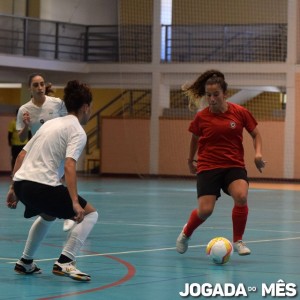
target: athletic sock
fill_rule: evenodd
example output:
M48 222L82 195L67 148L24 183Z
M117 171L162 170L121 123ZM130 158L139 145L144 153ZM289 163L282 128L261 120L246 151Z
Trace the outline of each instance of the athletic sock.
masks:
M31 227L27 238L22 258L29 260L33 259L34 255L35 255L36 251L47 234L54 221L47 221L43 219L43 218L39 216L34 222Z
M31 264L33 261L33 259L24 259L23 256L20 260L24 263L27 264Z
M200 226L205 220L200 219L198 215L198 210L196 209L194 210L193 210L187 223L183 230L184 234L188 237L190 237L196 228Z
M243 206L237 206L235 205L232 210L233 233L233 242L235 242L239 240L242 240L244 232L246 227L248 212L248 207L247 205Z
M72 261L73 260L68 257L62 254L61 254L58 260L58 262L64 264L64 263L68 263Z
M62 254L72 260L75 260L78 252L83 245L85 241L98 219L98 214L95 210L95 212L90 213L84 217L83 221L75 226L71 232L64 248L63 249Z

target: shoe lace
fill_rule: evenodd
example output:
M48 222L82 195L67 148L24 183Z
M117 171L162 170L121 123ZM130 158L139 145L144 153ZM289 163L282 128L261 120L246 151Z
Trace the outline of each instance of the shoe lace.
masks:
M246 244L242 241L238 241L238 245L237 243L238 247L246 247Z

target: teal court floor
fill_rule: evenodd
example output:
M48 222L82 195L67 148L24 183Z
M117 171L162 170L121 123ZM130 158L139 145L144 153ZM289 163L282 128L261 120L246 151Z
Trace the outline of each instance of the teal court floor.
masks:
M2 175L0 179L0 238L0 299L44 299L151 300L203 299L300 299L300 189L298 185L284 186L272 184L266 185L250 184L249 197L249 215L246 232L244 238L253 253L249 256L241 257L234 253L229 262L221 266L213 264L205 254L206 245L213 237L224 236L231 240L232 232L231 215L232 199L224 194L218 201L214 213L192 236L189 249L184 255L176 253L175 242L192 209L196 207L195 181L191 179L155 179L88 177L79 177L79 193L96 207L99 213L99 220L77 258L77 265L80 270L90 274L93 279L89 282L78 282L66 277L55 276L51 273L53 263L59 255L67 235L62 229L62 220L56 221L37 253L36 261L44 273L37 275L26 276L15 273L13 269L15 263L22 253L27 234L34 219L24 219L22 203L16 210L9 210L5 204L6 194L10 179ZM188 286L191 296L185 296L185 286Z

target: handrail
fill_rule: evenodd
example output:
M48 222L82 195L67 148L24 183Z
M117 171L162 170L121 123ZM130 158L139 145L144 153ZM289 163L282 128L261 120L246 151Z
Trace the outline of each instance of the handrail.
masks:
M86 149L86 153L90 153L92 146L97 146L95 147L100 148L100 140L101 138L99 129L101 125L101 115L106 109L110 107L129 93L130 95L130 102L133 107L135 105L144 99L145 96L149 95L150 91L137 90L140 92L144 92L135 99L133 97L133 92L136 90L125 90L111 100L110 101L91 116L89 122L90 122L94 119L96 119L96 126L91 129L91 130L87 132L87 140L88 138ZM125 113L124 109L119 109L111 114L113 116L120 116L121 112ZM95 141L91 142L90 142L95 136ZM150 106L149 102L145 107L149 107ZM143 107L140 111L144 110L144 108ZM146 109L146 113L151 113L147 111Z
M112 116L120 116L128 111L128 109L131 110L131 114L132 114L132 110L135 105L142 101L145 97L146 96L150 94L151 92L147 90L148 91L146 91L138 97L136 98L133 97L133 94L134 90L129 90L131 91L126 91L130 93L130 102L127 106L126 109L122 108L117 109L117 110L112 113ZM145 106L149 107L150 106L148 102ZM142 111L141 109L138 111Z
M24 17L4 14L0 14L1 29L0 34L0 53L37 57L56 60L105 62L134 63L141 62L150 63L152 56L152 25L85 25ZM162 36L165 37L161 59L163 63L182 62L272 62L285 61L287 56L287 24L283 23L276 24L228 24L161 25Z
M98 111L91 115L89 122L91 122L95 117L96 119L96 128L94 128L90 131L87 134L88 139L86 149L86 153L89 153L90 151L90 147L89 142L93 136L96 136L96 144L98 149L100 146L100 131L97 129L100 128L101 119L101 113L124 96L127 92L126 90L125 90L111 100L105 105L98 110Z

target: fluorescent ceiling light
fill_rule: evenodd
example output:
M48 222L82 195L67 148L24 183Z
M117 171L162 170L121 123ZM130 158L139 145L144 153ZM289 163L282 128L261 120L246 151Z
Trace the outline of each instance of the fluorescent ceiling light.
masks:
M18 83L0 83L0 88L21 88L22 86L22 84Z

